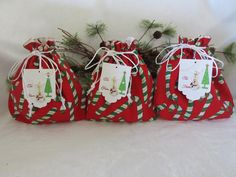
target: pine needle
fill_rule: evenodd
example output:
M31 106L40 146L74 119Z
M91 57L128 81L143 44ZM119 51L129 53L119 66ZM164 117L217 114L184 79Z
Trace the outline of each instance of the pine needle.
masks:
M95 37L97 35L102 39L100 40L104 41L102 37L102 36L105 32L107 29L106 25L105 24L101 22L97 22L96 24L87 24L87 26L86 30L89 37Z
M146 30L144 32L138 40L140 42L147 33L149 30L161 27L163 27L163 25L159 23L155 22L155 20L151 21L147 19L145 19L141 21L140 26L142 28Z
M62 35L63 39L62 37L62 44L69 47L73 47L77 45L78 45L78 44L80 40L78 36L78 33L73 34L75 35L70 36Z
M160 23L155 22L155 20L151 21L147 19L143 19L140 23L140 27L144 29L149 29L147 28L152 29L163 27L164 26Z
M175 27L173 27L169 25L165 27L164 27L162 31L162 34L170 37L174 37L176 35L176 31Z
M236 51L235 53L236 43L234 42L233 42L227 46L223 49L223 52L222 52L227 61L232 63L236 62Z

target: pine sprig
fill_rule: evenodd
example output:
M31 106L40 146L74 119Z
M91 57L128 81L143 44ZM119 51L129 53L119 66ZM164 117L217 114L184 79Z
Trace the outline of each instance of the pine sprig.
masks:
M161 31L163 35L165 35L170 37L174 37L176 35L176 31L175 27L173 27L169 25L165 27L164 27L162 31Z
M79 42L80 41L78 35L78 33L73 34L75 35L65 36L67 35L62 35L63 39L62 37L62 44L66 46L71 46L69 47L74 46L76 46Z
M98 35L102 41L103 43L104 41L102 35L104 34L107 29L106 25L105 24L101 22L97 22L96 24L87 24L87 26L86 30L89 37L96 37L94 36Z
M224 58L227 62L231 63L235 63L236 61L236 42L231 42L233 43L228 44L226 47L221 50L220 49L216 49L216 48L212 46L208 48L208 52L211 53L209 54L218 58Z
M158 67L155 63L155 58L163 48L170 45L176 43L171 43L170 39L176 35L176 30L174 26L168 25L164 25L160 23L155 22L155 20L151 21L146 19L141 21L140 26L144 31L143 35L139 38L138 43L138 50L140 54L141 54L151 73L154 78L156 77L157 71L156 73ZM63 33L63 38L61 43L64 47L64 53L71 52L80 55L80 58L76 59L72 58L68 55L64 56L70 63L71 68L75 71L79 78L83 78L81 82L85 85L90 82L90 75L93 69L88 71L84 69L84 65L91 59L95 52L94 48L87 44L82 42L77 33L73 35L66 31L61 29ZM229 62L236 62L236 43L234 42L225 47L223 50L219 51L213 46L208 46L207 49L210 55L215 56L220 55L219 59L223 57ZM105 42L102 37L105 32L107 28L105 24L100 22L95 24L88 24L86 29L89 37L99 36L103 42L99 45L106 43ZM165 37L166 41L153 47L152 43L155 40ZM152 30L153 33L148 42L144 41L141 41L146 34ZM100 57L98 55L94 61L95 62L99 61ZM77 63L78 59L80 62Z
M145 19L141 21L140 26L141 28L145 29L144 33L142 35L138 40L139 43L147 33L149 30L157 28L163 27L163 25L159 23L155 22L155 20L151 21L147 19Z
M145 19L141 21L140 26L141 28L145 29L145 31L139 39L138 42L140 43L139 45L141 49L142 50L146 51L149 50L152 45L151 44L155 39L157 40L164 36L170 37L174 37L176 34L176 32L175 27L169 26L171 25L164 26L163 24L155 22L155 20L151 21L147 19ZM141 42L141 41L145 35L146 35L148 31L153 30L151 29L156 29L156 31L154 31L152 36L149 40L148 42ZM161 29L158 29L159 28ZM145 44L147 45L144 45Z
M65 30L60 28L57 28L62 31L63 35L62 36L62 40L58 45L57 43L58 51L67 52L73 53L81 55L81 56L90 59L88 58L92 58L96 51L95 50L93 47L81 41L78 36L78 33L77 33L73 35Z
M223 54L226 59L228 62L232 62L232 63L236 62L236 53L235 51L236 47L236 43L234 42L233 42L227 46L223 49Z
M68 63L71 68L75 73L78 77L83 87L86 89L91 81L90 77L92 72L94 68L88 69L90 70L85 70L84 68L87 63L94 55L96 51L93 47L81 41L77 33L73 35L65 30L59 28L59 30L61 30L63 35L61 36L63 37L61 42L57 43L57 50L60 54ZM101 56L97 55L93 62L94 63L98 61L99 61L100 57Z
M147 28L152 29L163 27L163 24L155 22L155 20L151 21L147 19L143 19L140 23L140 27L144 29L149 29Z

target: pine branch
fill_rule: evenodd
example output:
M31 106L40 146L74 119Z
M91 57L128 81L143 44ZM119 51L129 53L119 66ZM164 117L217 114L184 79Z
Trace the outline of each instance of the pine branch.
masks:
M223 49L223 54L227 61L232 63L236 62L236 55L235 51L236 47L236 43L234 42L233 42L227 46Z
M87 26L86 30L89 37L95 37L97 35L99 36L102 42L104 42L103 37L102 39L102 34L104 34L107 29L106 25L104 23L98 22L95 24L87 24Z
M151 47L150 44L155 38L154 37L152 38L148 41L144 47L145 50Z
M173 27L169 25L163 28L165 29L162 30L162 34L170 37L174 37L176 34L176 29Z
M162 27L164 26L160 23L155 22L155 20L151 21L147 19L145 19L141 21L140 26L140 27L144 29L149 29L147 28L153 29Z
M143 43L142 43L139 45L143 48L140 49L146 50L145 51L149 49L150 49L150 43L155 39L160 39L163 35L171 37L174 37L176 33L176 32L175 28L169 25L165 27L161 24L159 23L155 23L155 20L152 21L152 22L149 20L144 19L146 20L142 20L141 25L140 23L140 27L145 28L143 29L147 29L145 31L138 41L139 43L146 34L149 30L156 28L163 28L162 31L160 31L158 30L153 33L153 37L147 42L145 42L146 45L141 45L141 44L145 44Z
M231 63L235 63L236 61L236 43L234 42L233 42L228 45L222 50L217 50L213 47L210 47L208 48L211 54L211 55L221 58L219 57L223 57L225 58L227 62Z
M80 40L77 33L73 35L67 31L59 28L59 30L61 30L63 34L62 37L63 37L61 42L57 43L57 51L60 52L63 57L66 58L67 61L72 69L81 76L82 74L82 77L86 77L87 73L88 74L90 78L90 75L94 68L92 68L89 70L84 70L84 65L81 65L81 63L86 63L93 57L95 53L95 49L91 46L85 43ZM94 63L98 62L101 56L97 55L93 62ZM71 53L75 54L80 56L81 57L76 57L76 59L70 56ZM88 60L85 59L87 58Z
M140 26L141 28L145 29L144 33L142 35L138 40L139 43L142 39L147 33L150 29L153 29L163 27L163 25L159 23L156 23L154 19L151 23L151 21L147 19L145 19L141 21Z
M161 38L162 37L162 33L160 31L156 31L153 33L153 37L145 44L147 45L142 48L147 49L149 48L147 47L151 45L150 44L155 38L156 40Z
M77 33L73 35L67 31L60 28L57 28L62 31L63 35L62 36L62 41L58 43L62 45L63 46L57 45L57 48L58 46L60 51L60 48L63 53L63 50L67 52L77 53L77 54L85 56L88 58L92 58L95 52L95 49L91 46L81 41L78 36L78 33Z

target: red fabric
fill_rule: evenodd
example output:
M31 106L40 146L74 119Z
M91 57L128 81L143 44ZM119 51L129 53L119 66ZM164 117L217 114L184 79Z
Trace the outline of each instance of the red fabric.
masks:
M22 110L20 108L20 97L23 92L22 83L22 77L15 81L10 83L14 89L10 89L8 105L10 113L16 120L27 123L33 123L35 120L39 124L45 124L59 122L65 122L70 121L71 116L69 111L74 112L74 120L80 120L85 118L85 108L81 109L81 98L83 97L82 92L82 87L67 63L64 63L63 66L58 62L64 62L56 52L51 53L46 55L51 58L57 65L60 71L65 74L66 73L68 74L74 86L79 99L78 103L76 104L69 81L66 77L62 77L63 82L62 87L62 94L65 99L66 110L61 110L61 105L60 99L56 101L52 99L45 107L41 108L33 108L33 111L35 111L30 118L27 115L29 111L28 106L28 102L24 98ZM30 51L34 49L38 49L39 46L41 46L45 49L37 38L32 41L29 41L23 46ZM38 62L37 56L32 56L29 61L26 68L29 69L37 69L38 67L33 65ZM42 121L37 121L40 119L44 119L48 112L54 108L56 108L51 117L46 119ZM47 43L51 49L54 44L54 40L48 40ZM20 73L21 67L20 67L13 78ZM43 68L47 68L43 62ZM58 71L56 74L56 78L58 78ZM69 109L70 102L72 105ZM15 98L15 103L13 98ZM57 94L58 96L58 91ZM50 63L49 64L50 67Z
M153 106L152 99L149 98L153 96L152 94L153 80L149 72L147 67L144 63L140 55L139 56L140 63L138 67L143 69L146 81L148 97L148 101L144 103L144 99L142 89L141 78L139 73L136 75L132 75L131 97L133 101L129 104L127 109L123 110L115 116L113 118L109 118L110 113L111 114L121 107L123 104L128 102L128 98L124 97L119 100L115 103L111 103L100 115L96 114L96 111L106 103L104 98L101 94L98 100L94 105L92 102L93 98L98 91L99 83L97 83L95 87L88 96L87 101L88 99L87 112L87 119L92 120L96 120L98 121L106 118L106 121L111 121L116 122L123 121L130 122L143 121L147 121L154 118L155 114L153 110ZM106 43L107 47L110 47L116 51L120 52L136 50L136 46L135 41L129 46L125 43L118 41L110 41ZM138 103L135 102L134 96L138 96L141 101L142 109L142 118L138 120ZM134 55L127 55L134 63L138 63ZM130 62L124 57L121 58L128 66L132 66ZM113 59L108 59L110 60L106 62L113 63ZM100 70L99 76L101 73L101 68ZM93 80L94 78L96 76L93 76Z
M178 77L179 68L171 72L170 81L170 90L171 94L176 94L178 97L177 101L174 101L168 98L166 94L166 63L161 65L157 78L157 84L155 88L154 104L157 108L160 105L167 105L164 109L159 110L158 112L161 118L170 120L174 119L174 115L178 112L177 110L171 111L168 109L171 104L178 105L182 107L182 111L180 116L177 120L190 120L194 119L200 115L200 113L203 109L205 103L207 100L206 96L204 99L194 101L193 109L189 118L184 118L188 105L188 100L185 95L180 92L177 87ZM211 87L211 92L213 98L205 113L199 120L207 119L212 118L212 116L216 115L214 119L228 118L232 115L233 111L233 107L234 105L232 96L228 87L226 83L222 77L224 82L225 83L221 84L218 78L222 76L221 70L219 70L218 76L212 80ZM193 40L185 38L179 38L179 43L186 43L198 46L206 47L210 41L210 37L202 37ZM174 56L175 60L170 60L169 64L171 64L173 69L178 63L180 51L177 51ZM183 58L193 58L193 51L188 49L183 51L184 53ZM224 103L229 102L231 106L225 106ZM226 110L222 113L218 114L221 109ZM215 69L213 69L213 76L215 73ZM199 59L199 56L196 55L196 58Z

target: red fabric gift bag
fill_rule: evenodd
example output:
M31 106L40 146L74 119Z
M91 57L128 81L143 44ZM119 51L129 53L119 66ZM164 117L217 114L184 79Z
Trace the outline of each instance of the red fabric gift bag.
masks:
M234 109L234 105L232 96L225 80L224 79L221 69L217 67L213 68L212 74L217 76L212 78L211 87L210 93L206 93L204 97L194 101L187 99L185 95L180 91L178 89L179 65L181 54L181 50L179 49L173 52L173 54L168 61L162 63L158 71L157 82L155 89L154 103L158 113L161 118L171 120L193 120L214 119L229 118L232 114ZM207 47L211 39L210 37L200 37L193 40L185 38L179 38L179 44L188 44L190 47L182 49L182 58L187 59L200 59L200 56L191 49L192 46L203 48L207 55L206 47ZM207 59L212 56L208 55ZM171 50L171 47L167 48Z
M118 41L114 41L106 42L106 47L104 47L105 54L100 58L100 62L95 69L92 75L93 83L87 97L87 119L90 120L114 122L128 122L147 121L155 119L155 115L153 107L153 94L154 90L153 85L153 80L149 71L147 67L138 53L137 55L136 44L136 40L133 39L129 44ZM104 97L99 90L99 83L96 78L100 77L102 69L102 60L107 63L115 63L115 59L120 58L121 62L125 62L122 64L129 66L133 66L134 63L137 64L137 73L131 73L131 80L132 80L130 92L131 94L121 98L114 103L110 103L106 101ZM108 57L103 57L106 55ZM132 62L128 61L131 60Z
M11 114L13 118L19 121L31 124L45 124L61 122L75 121L80 120L85 118L86 102L85 92L83 91L78 79L70 68L66 61L57 54L55 48L55 41L51 39L43 38L39 38L35 39L31 39L24 44L24 47L32 53L22 61L20 61L14 65L9 73L8 79L10 84L8 107ZM44 69L48 69L57 68L55 73L56 91L56 97L50 101L47 105L41 108L30 106L29 102L25 98L23 87L23 82L22 75L25 69L37 69L39 68Z

